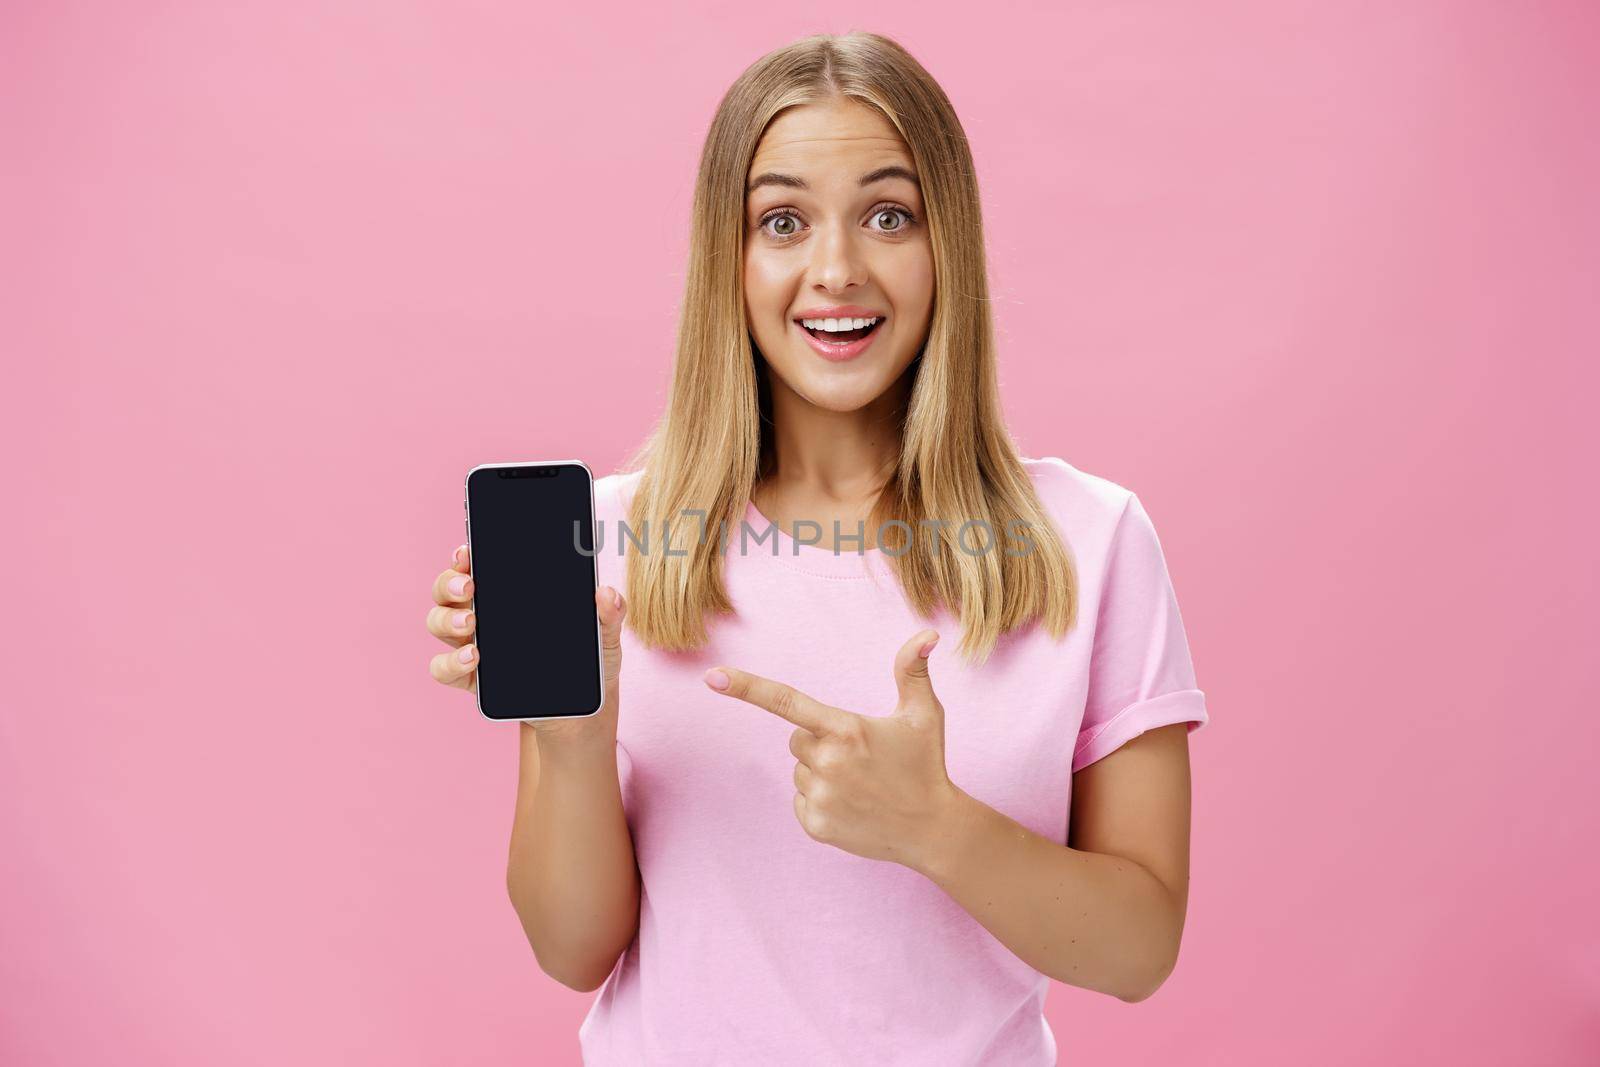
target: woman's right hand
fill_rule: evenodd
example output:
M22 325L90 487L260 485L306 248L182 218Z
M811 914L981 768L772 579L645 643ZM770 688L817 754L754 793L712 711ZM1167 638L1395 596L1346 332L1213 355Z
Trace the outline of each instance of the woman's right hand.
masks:
M477 685L478 649L473 640L476 617L470 608L475 590L468 547L464 544L456 549L452 566L441 572L433 584L434 603L427 615L427 629L451 648L432 657L429 671L437 682L472 692L476 700ZM595 605L600 623L604 698L600 711L594 715L527 723L538 731L539 737L586 739L604 738L614 743L616 738L621 654L620 637L627 606L620 594L607 585L595 590Z

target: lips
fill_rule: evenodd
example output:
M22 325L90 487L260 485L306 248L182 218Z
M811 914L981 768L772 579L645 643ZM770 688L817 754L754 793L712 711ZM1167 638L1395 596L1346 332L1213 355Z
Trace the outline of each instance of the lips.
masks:
M808 329L798 322L794 323L809 345L825 359L835 362L840 362L852 359L864 352L873 342L887 320L881 317L875 324L861 330L843 332L842 336L850 339L843 341L827 340L823 338L840 335L821 331Z
M879 319L870 325L857 329L842 331L827 331L802 327L812 336L818 339L829 343L842 344L860 339L877 328L882 323L883 319Z

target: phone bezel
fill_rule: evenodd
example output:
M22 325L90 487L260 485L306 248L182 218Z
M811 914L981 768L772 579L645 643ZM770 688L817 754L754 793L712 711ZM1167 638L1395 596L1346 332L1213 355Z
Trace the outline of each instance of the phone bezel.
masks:
M588 482L590 497L591 543L595 535L596 510L593 472L582 459L567 459L536 461L514 461L483 463L470 468L464 479L464 518L470 559L476 559L472 553L471 526L470 479L475 472L486 469L551 467L573 465L584 470ZM565 721L597 715L603 707L606 699L601 626L596 609L595 614L595 640L599 695L599 702L593 710L585 713L519 718L514 717L502 718L487 715L481 704L481 684L474 684L474 702L482 718L491 722L501 723ZM598 550L590 558L594 587L598 589ZM474 594L472 611L476 612L476 598Z

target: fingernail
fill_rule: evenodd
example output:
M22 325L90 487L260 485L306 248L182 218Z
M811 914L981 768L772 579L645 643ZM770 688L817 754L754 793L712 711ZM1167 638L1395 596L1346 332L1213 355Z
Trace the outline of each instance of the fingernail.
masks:
M729 676L723 671L715 667L705 672L703 677L706 683L713 688L720 691L726 690L730 684Z
M469 645L463 647L458 654L458 659L463 663L469 663L473 660L474 650L473 646Z
M456 596L464 595L466 582L468 580L466 576L458 576L450 580L448 584L449 591Z
M919 656L923 658L927 658L939 640L939 636L937 633L934 638L925 643L919 650Z
M613 604L616 609L621 610L622 606L622 599L620 593L613 588L612 593Z
M465 545L461 545L455 550L454 557L457 562L461 560L466 550L467 546Z
M468 616L468 612L464 611L459 611L454 613L452 620L453 627L458 630L466 628Z

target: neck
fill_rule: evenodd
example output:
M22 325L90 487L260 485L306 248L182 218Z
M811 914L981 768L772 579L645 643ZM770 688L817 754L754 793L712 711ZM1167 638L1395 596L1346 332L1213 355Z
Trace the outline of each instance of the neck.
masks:
M751 493L758 508L782 527L802 518L820 522L829 530L835 517L849 524L868 515L893 473L899 458L904 407L909 395L910 375L903 376L880 396L862 408L844 412L824 409L799 396L769 371L772 422L767 445L763 450L761 478Z

